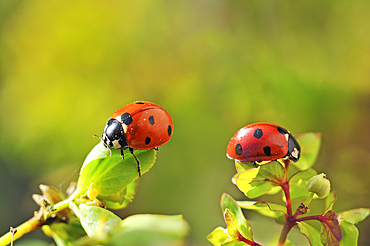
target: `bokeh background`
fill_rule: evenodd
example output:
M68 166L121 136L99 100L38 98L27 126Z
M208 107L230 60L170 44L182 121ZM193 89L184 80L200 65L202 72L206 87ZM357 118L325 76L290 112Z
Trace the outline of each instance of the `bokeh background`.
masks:
M148 0L124 1L59 1L0 1L0 229L1 234L31 217L36 207L30 194L39 193L38 184L43 183L65 189L71 181L77 180L78 169L88 152L100 140L91 136L102 133L106 121L115 110L128 103L138 100L154 101L170 112L174 121L174 135L170 142L159 149L156 163L152 170L141 178L136 198L126 210L114 211L122 217L138 213L182 214L191 226L189 245L209 245L205 238L215 227L224 225L219 203L222 192L227 192L237 199L246 199L230 181L235 170L232 162L225 157L225 150L229 139L240 128L250 123L264 121L281 125L295 134L312 131L323 133L322 147L315 169L327 174L339 199L334 208L337 212L358 207L370 207L370 10L370 2L366 0L293 1L245 0L152 1ZM255 238L261 241L268 234L279 233L281 226L267 228L254 213L246 213L248 219L256 223ZM360 245L370 245L370 218L360 223ZM30 233L26 238L40 238L48 240L40 231Z

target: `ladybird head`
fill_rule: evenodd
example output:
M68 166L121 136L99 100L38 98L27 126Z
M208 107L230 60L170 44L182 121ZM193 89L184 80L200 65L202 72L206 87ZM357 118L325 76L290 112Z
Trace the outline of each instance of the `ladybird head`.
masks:
M290 134L289 133L288 146L288 153L289 157L292 161L297 162L299 160L300 156L301 150L300 146L294 137Z
M116 149L126 148L128 147L125 134L122 125L118 120L114 119L110 118L112 119L109 119L105 126L104 131L102 137L104 144L107 147L113 147Z

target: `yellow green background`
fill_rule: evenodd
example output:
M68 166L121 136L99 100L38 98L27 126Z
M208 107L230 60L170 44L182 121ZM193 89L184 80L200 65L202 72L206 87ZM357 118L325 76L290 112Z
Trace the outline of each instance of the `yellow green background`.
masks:
M39 193L38 183L66 188L71 181L76 181L78 170L88 152L100 140L92 135L101 135L106 121L117 108L137 100L152 101L162 106L172 115L174 122L174 133L171 141L159 150L156 163L152 170L141 178L136 198L127 209L115 212L122 217L140 213L183 214L191 226L190 245L208 245L205 238L216 226L225 226L219 205L221 194L227 192L237 199L246 199L230 181L235 169L232 161L225 157L227 142L238 129L250 123L264 121L281 125L295 134L313 131L323 134L322 149L315 167L319 173L325 172L339 198L334 208L337 212L358 207L370 207L370 49L370 2L365 0L295 1L240 0L158 1L141 0L129 1L46 1L42 0L12 1L4 0L0 4L0 235L30 217L37 208L31 199L31 193ZM253 212L246 212L247 218L256 223L255 236L257 241L280 226L270 228L258 225L259 220ZM370 219L360 223L360 245L370 244ZM27 236L46 238L38 231Z

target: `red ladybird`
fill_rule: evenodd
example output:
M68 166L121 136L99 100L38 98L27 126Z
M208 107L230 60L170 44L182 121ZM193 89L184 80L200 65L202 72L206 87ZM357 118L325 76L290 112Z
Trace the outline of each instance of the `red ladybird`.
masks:
M300 147L298 143L290 133L290 132L280 126L268 123L254 123L246 126L240 129L231 139L227 147L227 157L239 161L254 161L258 162L265 161L271 161L286 157L295 162L300 158Z
M133 152L134 149L141 150L146 150L156 148L168 142L172 136L173 126L172 118L167 111L158 105L150 102L142 101L138 101L124 106L117 110L108 121L105 126L104 132L102 136L103 143L107 148L111 147L122 150L121 151L122 160L124 156L123 150L128 148L138 164L138 171L140 177L141 175L139 161Z

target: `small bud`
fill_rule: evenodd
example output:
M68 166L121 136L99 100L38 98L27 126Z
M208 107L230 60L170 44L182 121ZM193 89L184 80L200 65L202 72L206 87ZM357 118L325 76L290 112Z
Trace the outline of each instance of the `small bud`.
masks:
M56 188L51 186L40 184L39 187L42 192L43 196L47 201L49 203L52 205L53 205L63 200L64 198L64 196L62 192Z
M318 197L322 199L329 195L330 191L330 181L327 179L325 174L324 173L314 176L308 180L306 187L307 191L312 192L318 195Z
M33 194L32 197L32 198L35 202L36 204L40 206L40 207L45 206L44 199L42 195L37 194Z
M84 195L86 199L87 198L91 200L95 200L99 194L97 190L94 188L93 187L93 181L91 181L91 183L89 187L88 187L85 185L87 188L87 189Z
M90 186L87 191L87 195L89 198L89 199L93 200L97 198L98 194L99 195L97 190L90 185Z

